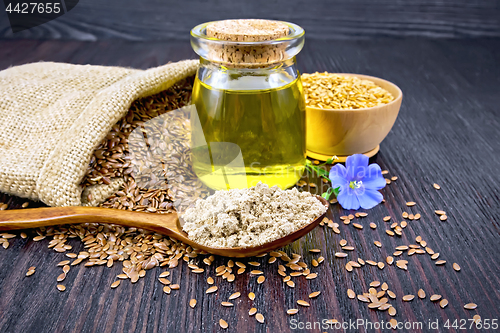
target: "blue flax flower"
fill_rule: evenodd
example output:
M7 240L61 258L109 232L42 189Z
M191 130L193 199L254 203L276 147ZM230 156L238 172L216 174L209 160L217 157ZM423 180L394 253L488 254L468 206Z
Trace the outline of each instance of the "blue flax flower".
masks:
M330 171L329 178L336 193L337 199L340 204L344 209L355 210L360 208L367 209L373 208L383 200L383 195L377 191L385 187L386 181L382 175L380 166L376 163L368 165L369 159L366 155L356 154L347 157L345 167L341 164L337 164L332 167Z

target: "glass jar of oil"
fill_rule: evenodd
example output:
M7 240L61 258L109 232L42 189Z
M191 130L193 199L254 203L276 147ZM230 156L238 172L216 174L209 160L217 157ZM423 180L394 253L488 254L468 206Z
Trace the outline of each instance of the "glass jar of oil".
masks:
M256 185L260 181L271 186L277 185L283 189L293 186L300 178L305 168L305 104L300 76L297 70L295 56L302 48L304 41L304 30L297 25L284 22L264 20L230 20L205 23L194 28L191 32L192 47L200 56L200 63L193 89L192 100L197 112L191 117L192 127L199 129L192 134L193 168L198 177L208 186L214 189L244 188Z

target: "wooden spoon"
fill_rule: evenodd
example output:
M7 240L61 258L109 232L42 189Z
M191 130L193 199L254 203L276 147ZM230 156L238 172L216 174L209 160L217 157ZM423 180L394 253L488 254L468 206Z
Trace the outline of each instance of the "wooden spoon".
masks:
M321 215L309 224L286 236L265 244L253 247L218 248L205 246L190 240L182 229L177 213L156 214L104 208L70 206L72 207L56 207L15 210L8 210L0 212L0 231L16 229L21 229L43 227L64 224L95 223L108 223L151 230L177 239L198 249L217 255L231 257L249 257L265 253L284 246L303 236L316 227L326 214ZM315 196L328 208L330 204L323 197Z

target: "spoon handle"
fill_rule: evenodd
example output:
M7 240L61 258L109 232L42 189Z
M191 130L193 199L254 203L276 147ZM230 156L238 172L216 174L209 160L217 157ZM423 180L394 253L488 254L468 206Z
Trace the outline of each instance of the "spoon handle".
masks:
M169 235L176 235L178 215L174 213L160 214L155 214L129 211L105 208L72 206L70 207L58 207L40 208L16 210L6 210L0 212L0 231L4 230L34 228L52 226L62 224L91 223L109 223L152 230Z

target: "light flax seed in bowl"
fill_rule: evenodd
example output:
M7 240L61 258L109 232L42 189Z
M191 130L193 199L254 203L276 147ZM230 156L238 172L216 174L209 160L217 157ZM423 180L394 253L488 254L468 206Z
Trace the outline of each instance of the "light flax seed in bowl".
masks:
M301 77L304 89L304 93L307 106L316 107L324 109L357 109L368 108L388 103L394 100L394 96L390 92L376 84L371 80L363 79L353 75L345 75L325 72L321 73L316 72L312 74L302 74Z
M365 154L371 157L378 152L379 145L390 131L397 117L402 100L402 92L395 84L377 77L355 74L316 73L312 74L302 74L306 107L306 146L308 156L320 160L326 160L335 154L339 158L339 162L345 161L345 157L354 154Z

